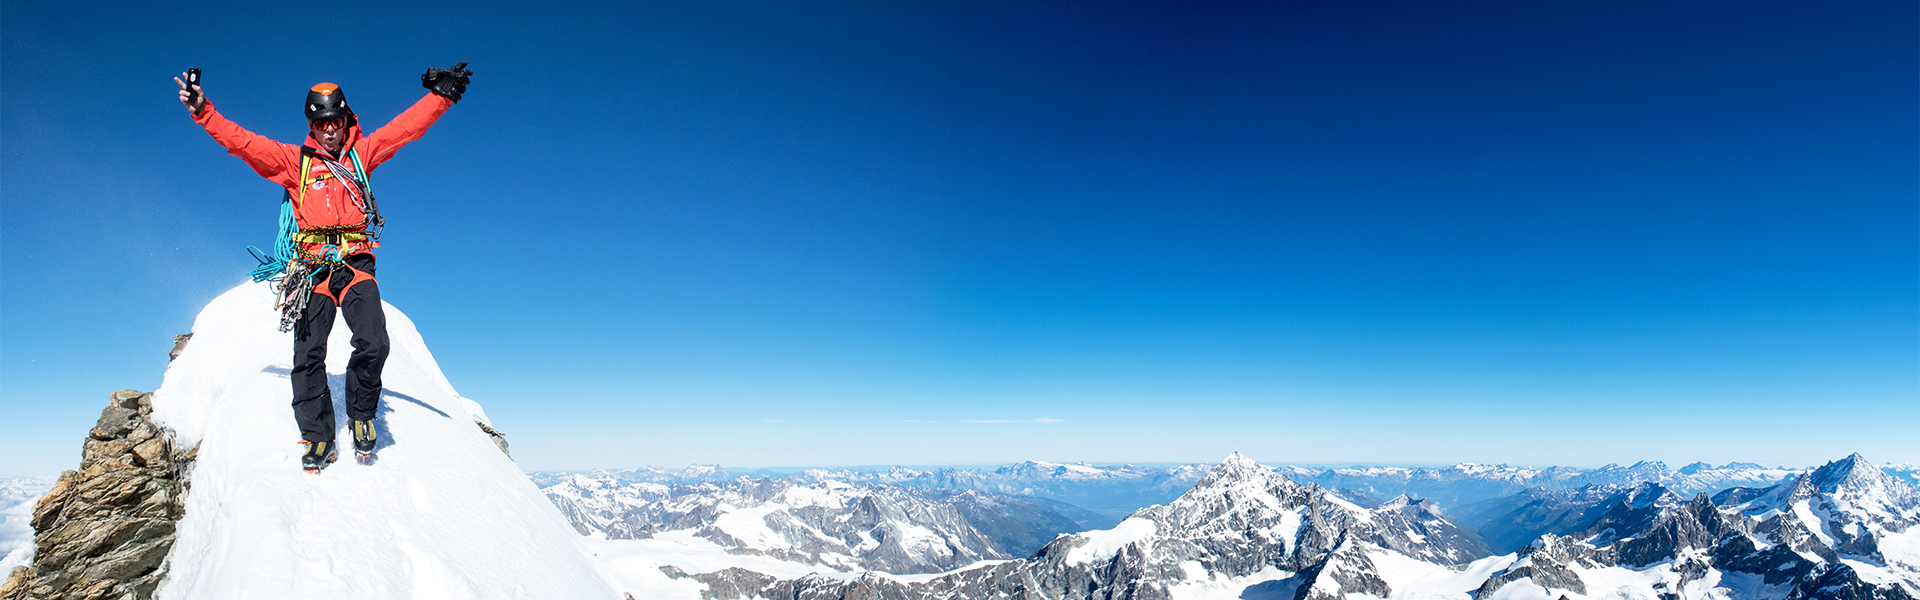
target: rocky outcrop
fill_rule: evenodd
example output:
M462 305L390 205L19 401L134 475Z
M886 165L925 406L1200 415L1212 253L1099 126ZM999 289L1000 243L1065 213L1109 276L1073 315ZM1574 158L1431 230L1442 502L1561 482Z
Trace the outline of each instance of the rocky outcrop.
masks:
M777 578L737 567L733 567L710 573L690 575L675 567L662 565L661 569L668 577L676 579L691 578L708 586L701 594L703 600L742 600L760 596L762 590L778 582Z
M171 443L171 435L151 420L151 394L126 389L112 394L95 427L89 431L79 469L64 472L34 508L35 552L32 565L14 568L0 589L0 600L32 599L149 599L165 577L163 564L174 543L175 524L183 514L187 471L196 451L178 452Z
M1428 499L1413 499L1403 495L1373 507L1369 511L1372 517L1354 523L1354 534L1364 541L1431 563L1446 565L1465 564L1477 559L1494 554L1483 538L1465 529L1443 512L1436 503Z
M178 358L181 353L185 350L193 335L192 333L175 335L174 339L175 345L169 353L169 360L170 362Z
M1703 492L1686 504L1664 511L1652 526L1636 537L1615 544L1619 565L1638 568L1679 556L1686 549L1703 549L1710 552L1725 538L1736 531L1739 524L1720 513Z
M1301 573L1303 585L1297 597L1303 600L1341 600L1352 592L1380 598L1390 597L1392 591L1386 582L1379 577L1376 567L1359 546L1349 542L1343 544L1331 555L1317 565L1310 567Z
M493 442L502 452L510 457L511 455L508 444L504 437L503 433L496 430L486 423L482 422L476 421L476 425L485 433L490 436L490 438Z
M1519 552L1519 560L1503 571L1496 573L1482 584L1474 595L1477 599L1491 597L1496 590L1510 583L1523 579L1530 579L1537 585L1550 590L1565 590L1584 595L1588 592L1585 584L1569 565L1591 565L1588 560L1589 548L1572 539L1546 534L1533 544Z

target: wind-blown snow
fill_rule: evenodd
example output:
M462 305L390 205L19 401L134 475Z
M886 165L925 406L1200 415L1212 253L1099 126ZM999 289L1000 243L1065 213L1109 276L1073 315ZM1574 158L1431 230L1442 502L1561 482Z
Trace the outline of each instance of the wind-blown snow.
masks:
M154 419L176 431L178 448L200 446L166 584L158 599L218 598L618 598L622 595L612 574L591 555L556 509L474 423L486 418L446 380L411 321L391 305L384 305L392 349L383 375L386 388L375 423L382 442L376 465L356 465L350 450L318 476L299 468L299 435L290 406L291 334L279 333L268 285L248 282L216 298L196 319L191 344L169 367L162 387L154 393ZM342 373L351 349L348 328L341 322L333 328L328 363L340 440L348 440Z
M1079 535L1087 539L1087 543L1070 551L1066 559L1069 564L1080 564L1103 558L1110 558L1127 545L1153 536L1157 530L1157 524L1151 519L1132 517L1123 521L1114 528L1109 530L1083 532Z

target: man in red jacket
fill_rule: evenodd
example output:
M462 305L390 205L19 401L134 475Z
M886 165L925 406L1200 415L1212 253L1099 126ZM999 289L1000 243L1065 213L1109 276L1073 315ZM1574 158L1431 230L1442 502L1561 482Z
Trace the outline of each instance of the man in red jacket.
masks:
M299 231L293 238L299 250L294 271L287 274L287 287L314 282L304 310L294 316L294 354L291 374L294 411L306 449L302 457L302 468L314 474L337 457L335 422L325 363L328 339L338 310L352 332L352 351L345 378L346 405L357 454L369 459L378 441L373 422L383 386L381 376L389 345L372 250L378 247L377 232L382 223L366 177L406 144L418 139L445 111L460 100L471 75L462 62L451 69L428 69L421 82L431 92L371 135L364 135L339 86L327 82L311 87L304 107L311 133L301 146L276 142L247 130L222 116L202 94L195 70L186 82L179 79L180 99L194 119L220 144L263 177L285 188Z

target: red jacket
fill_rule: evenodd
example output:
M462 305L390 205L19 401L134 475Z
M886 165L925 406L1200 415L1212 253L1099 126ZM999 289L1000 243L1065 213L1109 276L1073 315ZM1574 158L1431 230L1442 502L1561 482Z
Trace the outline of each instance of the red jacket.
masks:
M285 188L295 200L295 218L300 229L331 226L352 226L364 224L366 216L347 190L347 184L333 177L325 164L318 159L311 161L311 172L305 179L311 183L302 196L300 171L302 146L276 142L246 129L219 114L209 100L193 119L234 156L241 158L261 176ZM368 176L404 145L418 139L453 104L450 100L429 91L422 99L371 134L363 136L358 124L350 127L340 156L328 155L310 135L303 144L318 155L333 158L351 170L353 165L346 155L346 148L357 149ZM378 244L364 244L341 254L370 250ZM321 244L304 244L311 253Z

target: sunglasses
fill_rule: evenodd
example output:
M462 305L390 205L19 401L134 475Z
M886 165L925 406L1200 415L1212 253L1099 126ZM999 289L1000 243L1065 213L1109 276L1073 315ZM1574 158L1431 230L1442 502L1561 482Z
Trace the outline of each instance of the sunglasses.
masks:
M310 127L317 131L330 131L342 128L346 126L346 120L343 116L338 118L318 119L310 121Z

